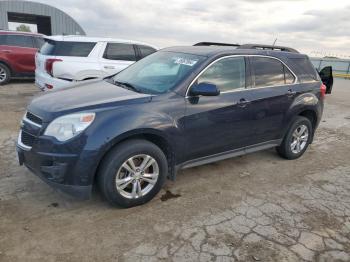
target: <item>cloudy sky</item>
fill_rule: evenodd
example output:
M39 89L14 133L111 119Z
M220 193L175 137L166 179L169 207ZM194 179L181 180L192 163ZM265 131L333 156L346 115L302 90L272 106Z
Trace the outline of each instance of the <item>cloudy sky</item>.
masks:
M287 45L308 53L322 52L328 55L350 56L350 0L223 0L219 1L209 0L116 0L38 0L40 2L55 6L72 16L84 29L91 36L104 36L137 40L148 42L163 47L174 45L186 45L201 41L212 41L232 43L261 43L272 44L277 37L277 45Z

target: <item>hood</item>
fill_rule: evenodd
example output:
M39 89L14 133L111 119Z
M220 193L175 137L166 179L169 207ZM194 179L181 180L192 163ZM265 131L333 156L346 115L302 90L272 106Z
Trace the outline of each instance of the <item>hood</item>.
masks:
M55 91L50 91L33 99L28 108L29 111L43 118L44 122L50 120L54 117L64 114L71 113L79 111L95 109L100 109L106 107L110 107L122 105L128 105L138 103L143 103L151 101L151 95L138 93L109 83L104 80L90 80L92 81L83 82L66 89Z

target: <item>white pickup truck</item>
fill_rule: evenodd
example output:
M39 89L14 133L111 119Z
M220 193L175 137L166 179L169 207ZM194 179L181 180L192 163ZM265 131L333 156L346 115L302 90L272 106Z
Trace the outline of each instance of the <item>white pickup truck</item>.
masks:
M45 43L35 56L36 69L35 72L35 84L42 90L54 90L70 86L73 82L105 77L117 73L130 65L136 61L148 55L157 51L157 47L145 43L126 40L107 38L96 38L81 36L52 36L50 37L45 37Z

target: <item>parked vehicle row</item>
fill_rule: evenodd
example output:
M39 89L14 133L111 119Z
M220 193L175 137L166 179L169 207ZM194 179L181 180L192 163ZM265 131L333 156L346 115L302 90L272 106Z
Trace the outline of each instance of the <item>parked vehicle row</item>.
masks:
M115 75L101 80L90 80L78 83L59 92L49 92L35 99L30 103L24 116L17 144L19 162L53 187L80 198L89 198L93 186L96 182L105 198L113 205L131 207L145 203L150 200L159 192L166 178L175 179L177 170L196 166L264 149L275 147L280 155L287 159L295 159L303 155L313 138L322 116L326 88L331 89L332 75L323 71L323 83L307 56L288 49L279 50L250 46L198 46L166 48L148 56ZM59 68L59 61L54 70Z
M53 36L49 37L38 34L8 31L0 31L0 86L8 83L12 78L25 77L34 77L35 71L35 84L42 90L49 90L67 87L73 82L105 77L117 73L133 63L150 54L154 53L158 49L154 46L149 44L134 41L108 38L93 38L81 36Z

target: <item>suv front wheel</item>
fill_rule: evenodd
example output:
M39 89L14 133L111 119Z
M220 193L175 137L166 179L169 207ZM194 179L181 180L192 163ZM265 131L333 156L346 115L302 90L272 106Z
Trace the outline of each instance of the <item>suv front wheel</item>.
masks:
M313 133L312 124L308 118L302 116L298 116L293 123L285 136L281 145L276 148L278 153L283 157L287 159L295 159L300 157L306 150L311 141Z
M10 69L4 64L2 63L0 63L0 85L4 85L9 82L11 75Z
M161 189L166 177L168 170L167 160L162 150L154 144L145 140L129 140L117 145L104 159L98 174L98 179L100 190L105 197L111 204L127 208L143 204L151 200Z

